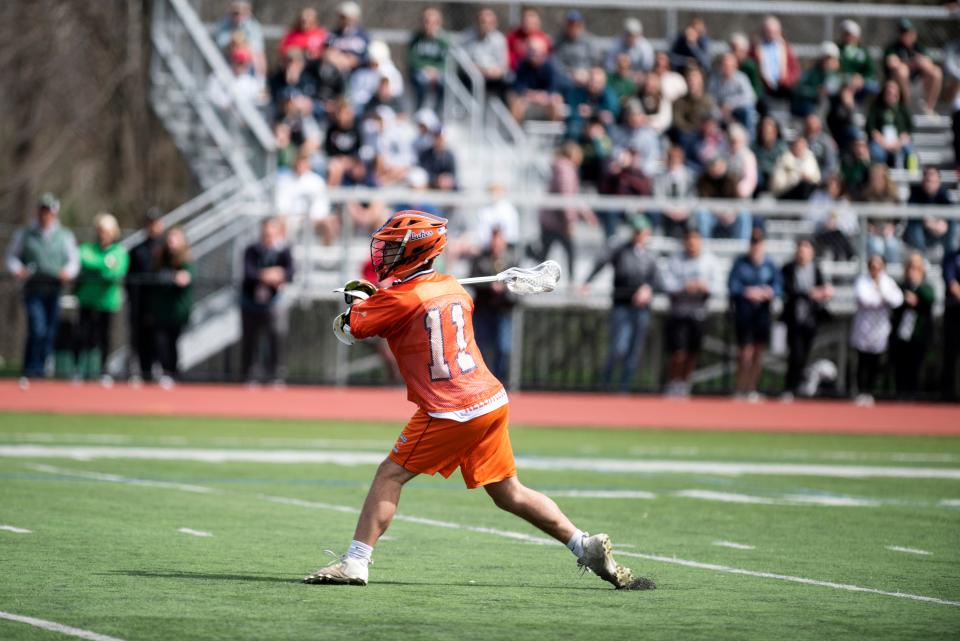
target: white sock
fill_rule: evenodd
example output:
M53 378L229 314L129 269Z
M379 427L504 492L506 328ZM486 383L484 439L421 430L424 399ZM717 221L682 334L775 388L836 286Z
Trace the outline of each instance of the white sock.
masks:
M373 547L357 540L353 540L348 548L346 555L351 558L357 559L362 561L366 564L370 563L372 557Z
M584 552L583 544L586 534L578 528L571 537L566 546L578 559L582 557Z

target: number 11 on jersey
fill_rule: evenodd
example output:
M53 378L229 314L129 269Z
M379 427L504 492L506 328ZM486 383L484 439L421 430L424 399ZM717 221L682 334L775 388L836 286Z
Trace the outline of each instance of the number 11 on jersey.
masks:
M430 373L432 381L447 380L453 377L450 366L445 359L444 349L443 324L442 309L435 307L428 310L425 317L425 323L430 343ZM453 303L449 306L450 320L455 328L455 337L457 349L456 360L457 367L462 375L468 373L476 368L476 363L472 356L466 351L468 347L465 330L466 321L464 311L461 303Z

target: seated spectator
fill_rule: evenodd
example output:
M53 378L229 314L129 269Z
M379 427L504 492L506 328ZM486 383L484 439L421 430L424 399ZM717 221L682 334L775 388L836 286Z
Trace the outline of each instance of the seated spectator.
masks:
M279 121L273 125L273 133L276 151L276 164L277 170L289 169L298 153L297 147L292 142L290 128L285 122Z
M688 158L696 158L696 146L705 121L714 118L718 112L716 104L712 97L705 93L703 75L699 67L692 67L687 69L685 76L687 87L687 93L676 100L673 104L673 112L671 138L675 143L683 147Z
M605 195L636 196L650 196L652 192L652 183L641 167L640 157L636 150L630 146L626 146L617 150L606 166L600 182L598 192ZM598 214L608 242L615 236L620 222L623 218L623 212L605 211Z
M757 100L757 109L761 114L765 114L766 110L763 104L764 88L757 62L751 55L751 46L749 38L741 32L734 32L727 41L730 51L735 57L737 61L737 69L749 79Z
M782 295L782 281L781 272L765 252L765 240L762 230L758 228L751 233L749 251L735 260L728 277L728 290L732 305L736 339L738 347L736 381L736 398L753 402L760 400L757 385L762 369L762 360L764 349L769 343L772 325L772 300Z
M586 31L584 18L578 10L569 10L566 15L564 29L554 42L553 53L554 60L565 79L567 84L566 89L586 85L589 80L592 67L599 63L599 56L594 41L594 36Z
M839 48L835 43L827 41L821 44L821 56L813 66L804 71L793 90L791 102L791 112L794 116L802 117L819 112L824 101L837 94L842 82L842 77L840 73Z
M509 55L506 38L498 29L497 15L492 9L486 8L478 12L475 26L468 34L463 46L464 51L483 76L487 93L504 101L510 72ZM469 86L469 78L466 85Z
M692 64L698 65L705 72L710 69L712 56L710 54L710 40L707 35L707 30L705 22L702 17L694 15L682 32L678 34L671 47L669 55L673 69L682 72Z
M434 98L433 109L438 113L442 113L444 90L443 74L450 43L448 36L442 28L442 15L437 8L428 8L423 11L421 30L414 33L408 47L408 59L410 79L414 89L415 109L419 110L431 94Z
M282 300L281 291L293 280L294 268L291 252L284 242L280 222L272 217L262 221L259 241L246 247L243 256L244 267L240 301L242 327L241 370L242 381L255 384L254 367L260 359L260 340L266 338L266 353L262 364L264 379L276 385L283 385L286 374L285 346L289 325L289 305Z
M306 73L312 76L316 94L313 97L315 102L314 111L325 124L330 121L336 100L345 94L347 84L344 74L333 61L337 54L330 49L326 49L324 54L318 59L311 61L307 64ZM402 92L402 77L400 86ZM396 75L399 79L399 71Z
M278 174L275 191L275 210L282 226L287 229L315 230L320 233L325 244L329 245L333 243L339 231L339 221L332 213L325 183L322 177L312 171L309 156L302 154L297 157L291 171Z
M27 331L20 385L26 388L30 378L44 378L46 371L46 362L53 350L59 324L61 294L63 286L75 278L80 268L79 252L73 234L61 225L58 218L61 203L51 193L44 193L38 203L35 222L16 231L7 249L5 260L7 270L20 284L26 313Z
M638 88L637 77L640 75L632 71L629 55L625 51L616 55L612 69L608 67L609 73L607 80L608 84L614 92L618 104L622 106L623 103L631 97L637 94Z
M266 105L266 93L262 78L254 74L252 64L253 59L249 49L245 47L233 47L229 53L228 60L232 74L230 83L226 86L216 74L211 74L208 79L207 90L207 97L219 109L225 111L230 109L235 99L242 101L259 108Z
M451 191L457 189L457 176L456 161L452 152L447 148L443 128L438 128L435 133L432 147L419 154L418 165L427 171L431 188L440 190Z
M944 259L942 268L945 294L943 318L943 358L941 378L941 399L948 402L955 400L957 395L956 382L957 365L960 360L960 334L957 330L960 325L960 251L955 250L949 253Z
M544 117L558 122L564 115L564 103L561 91L562 80L559 72L549 56L546 41L539 38L531 38L527 44L527 56L517 69L513 87L508 97L511 113L518 122L522 122L526 117L529 109L533 109L535 117Z
M339 186L342 182L344 174L354 165L362 162L360 158L360 150L362 141L360 129L356 120L355 113L349 102L344 98L336 102L331 124L326 133L324 144L324 151L327 157L327 181L330 186Z
M303 51L297 48L288 48L285 54L276 70L267 77L267 85L273 104L278 105L285 96L294 94L305 97L311 101L310 108L311 114L315 114L313 99L317 96L316 76L307 71L307 64Z
M651 313L650 306L655 292L662 290L662 277L658 269L656 255L646 247L650 234L650 222L642 214L634 219L634 232L631 240L601 255L584 283L586 289L593 278L609 264L613 268L612 308L610 314L609 345L608 353L601 375L602 384L605 389L626 392L641 364ZM620 369L617 387L612 386L615 369Z
M732 208L712 213L702 209L696 213L697 225L703 238L732 238L746 240L751 236L751 216L745 212L737 212ZM697 196L706 199L737 199L738 178L729 172L725 156L717 155L707 161L704 172L697 181Z
M770 181L770 191L778 198L786 200L807 200L819 184L821 180L821 175L817 159L809 148L806 138L798 135L789 145L787 150L777 159Z
M529 57L528 45L533 40L537 40L543 43L546 54L550 52L552 45L552 40L541 28L541 21L539 13L534 9L528 8L523 10L520 25L506 34L510 67L513 71L517 70L523 61Z
M651 127L647 116L638 102L630 100L624 108L622 126L615 129L613 139L615 147L621 148L630 147L636 152L641 169L648 176L655 175L663 158L662 141L656 130Z
M653 184L653 195L658 198L681 199L690 199L696 197L696 176L686 163L684 153L681 147L674 145L667 150L665 166L663 171L655 177ZM661 218L661 229L664 236L679 238L685 235L686 230L694 228L689 224L690 211L682 207L673 206L666 209L657 216Z
M948 42L944 49L944 70L948 75L954 88L953 95L950 100L952 115L952 126L954 161L955 168L960 172L960 36ZM954 14L960 16L960 11Z
M362 108L362 118L365 119L371 118L379 108L384 107L389 109L396 113L400 113L404 111L404 105L400 96L394 96L390 81L386 76L380 76L378 85L375 93L366 103ZM359 74L355 73L354 78Z
M746 128L734 122L728 129L729 144L728 161L728 172L737 179L737 197L741 199L748 199L752 197L756 190L758 179L758 169L756 156L750 148Z
M758 177L757 194L764 193L770 191L770 180L777 161L787 150L787 146L782 138L779 124L772 116L764 116L759 122L756 140L753 146L753 150L757 160L758 168Z
M372 161L376 184L380 186L388 186L403 180L407 174L417 163L418 158L414 148L417 132L404 113L396 113L388 107L379 107L366 122L365 141L364 148L368 153L372 153ZM440 136L439 131L434 134L435 139ZM362 157L365 150L361 150Z
M415 166L410 169L405 178L406 187L411 191L417 192L416 199L410 202L398 203L391 208L392 211L411 210L416 210L439 216L443 213L440 207L430 200L427 192L429 187L429 176L425 170L417 166Z
M79 309L78 333L75 347L76 361L74 380L92 377L99 374L103 387L112 387L113 381L107 370L107 359L110 353L113 321L123 304L123 281L129 266L129 256L126 249L118 243L120 228L115 218L110 213L99 213L94 220L97 238L95 242L84 243L79 247L80 269L75 290ZM93 362L95 350L97 354L97 363Z
M909 255L904 270L904 278L900 285L904 301L892 311L889 349L897 396L901 400L916 400L921 388L921 375L933 334L933 314L932 309L935 299L935 293L932 287L926 280L926 266L923 256L919 253L914 252Z
M582 220L595 225L596 217L591 209L573 204L560 209L544 209L539 212L541 235L539 248L530 250L531 255L539 262L546 259L554 243L559 243L567 255L567 277L574 280L575 252L572 238L576 222ZM579 168L583 161L581 148L575 142L566 142L558 149L551 167L551 176L548 188L548 193L575 196L580 194Z
M729 152L729 146L728 137L721 127L718 120L711 118L703 121L702 127L698 138L695 144L695 155L690 159L701 168L711 159L717 156L726 156Z
M349 80L349 87L348 92L351 103L356 112L364 112L372 99L376 96L381 85L386 82L389 93L384 97L392 104L400 105L404 90L403 77L392 61L389 48L383 41L373 41L368 45L367 64L354 71Z
M669 57L666 52L660 51L654 55L654 67L650 75L656 75L659 81L660 93L665 100L672 105L680 97L686 95L688 90L686 81L683 75L671 69Z
M672 104L662 93L661 75L654 73L647 74L639 93L640 104L648 117L648 123L659 135L668 131L672 124Z
M909 158L913 153L912 141L913 123L912 115L901 97L900 87L894 80L889 80L884 83L882 91L873 102L868 112L865 127L869 140L871 156L875 162L884 162L893 167L901 168L906 166Z
M369 36L360 24L361 8L356 2L349 0L339 5L337 11L338 26L327 36L327 47L331 54L330 60L344 75L349 75L357 68L366 63Z
M512 310L516 302L516 298L503 283L494 283L490 286L477 288L474 293L474 306L473 321L477 345L495 377L506 385L509 381L510 365L512 350ZM473 261L471 268L471 276L485 276L498 273L514 264L509 245L503 232L496 226L491 231L489 241L478 256Z
M241 40L248 47L253 58L254 68L257 75L264 77L267 68L265 53L264 38L261 25L252 14L251 3L246 0L236 0L230 4L229 14L218 22L214 30L214 40L221 51L227 52L236 41L235 36L238 32L242 34Z
M290 48L300 49L308 60L317 60L323 55L327 37L327 32L318 22L316 9L310 7L302 9L297 19L281 40L279 48L279 56L284 57Z
M178 341L189 320L193 302L192 291L195 269L184 230L174 226L166 233L162 247L156 261L154 271L155 287L151 287L145 304L154 330L155 353L163 372L158 382L163 389L171 389L179 375L179 358ZM147 369L152 369L152 362Z
M580 171L581 180L585 184L596 186L600 183L608 161L614 150L614 143L603 121L595 115L586 124L578 140L582 150L584 159Z
M606 69L611 72L618 68L617 59L622 55L626 55L629 62L629 70L635 74L645 73L651 71L654 65L654 50L652 45L643 35L642 23L639 19L631 17L624 22L624 31L611 47L606 56Z
M607 84L606 74L602 67L594 67L589 70L587 79L583 85L573 88L568 94L568 115L566 136L570 139L579 139L586 122L595 118L600 120L607 127L612 127L619 114L619 106L614 92Z
M871 166L873 165L864 132L858 130L856 135L851 142L848 151L842 155L840 171L846 190L850 195L852 200L864 200L863 193L868 183Z
M790 400L799 393L804 373L819 326L827 315L826 304L834 295L834 289L825 279L815 260L814 246L810 239L802 238L797 241L794 259L783 267L782 276L784 301L782 319L787 328L788 363L784 391L784 400Z
M941 69L931 60L926 49L918 40L916 29L909 19L903 18L898 25L898 38L888 46L884 53L884 61L888 76L897 82L906 104L910 101L911 82L918 78L922 81L924 94L923 99L924 107L927 113L933 114L942 86L943 75Z
M883 371L882 362L883 356L887 349L889 336L891 331L891 310L903 305L903 294L899 286L885 271L886 263L881 255L872 255L867 262L868 272L857 277L854 286L854 292L857 309L851 327L851 345L857 352L857 405L868 406L874 405L873 393L878 375Z
M756 106L757 98L749 79L743 72L739 71L736 57L732 52L720 55L718 67L710 77L707 91L715 100L720 112L720 116L723 122L728 125L734 122L738 122L752 132L756 130L757 117Z
M927 215L921 218L911 218L907 222L903 237L904 242L909 246L923 252L937 245L942 245L944 254L957 247L956 228L956 220ZM941 182L940 173L936 167L928 166L924 168L921 184L912 187L908 203L919 205L930 205L955 206L957 201Z
M775 16L769 15L764 18L759 41L755 43L752 49L752 56L756 62L766 96L780 98L789 98L793 89L800 77L800 64L791 44L783 37L781 23Z
M849 19L841 22L842 37L839 46L839 54L840 70L844 83L849 85L853 91L855 98L859 101L877 94L880 89L873 60L868 50L860 43L861 33L861 28L859 24Z
M830 99L830 104L827 116L827 127L840 153L849 153L852 142L863 134L856 123L857 111L853 87L848 84L843 84L835 96Z
M689 397L692 385L690 379L696 367L697 359L702 347L704 327L708 312L707 304L711 296L719 292L718 277L719 273L713 256L702 251L702 236L694 227L685 230L682 250L671 257L663 277L665 291L670 297L669 317L665 323L667 352L669 353L668 382L664 392L669 396Z
M478 209L472 227L471 234L473 242L478 249L490 246L494 232L498 230L509 247L516 247L520 241L519 213L516 208L506 197L505 187L499 183L491 183L488 187L490 202Z
M414 150L418 155L423 152L432 147L435 134L441 127L440 121L436 114L430 109L421 109L414 114L414 121L417 128L417 136L414 142Z
M313 114L313 101L295 90L285 91L281 96L277 116L277 122L282 123L288 128L291 143L297 148L298 152L313 153L319 149L321 138L321 128Z
M859 232L859 223L856 213L852 208L846 196L843 182L838 174L829 174L824 181L822 187L811 196L808 218L814 225L813 245L818 255L825 256L840 260L849 260L855 257L857 253L853 243Z
M882 219L867 219L867 249L868 255L881 255L887 263L899 262L901 250L900 241L896 233L896 221L888 218ZM861 194L861 199L866 202L894 204L899 202L898 190L890 175L889 167L882 163L874 163L869 169L867 182Z

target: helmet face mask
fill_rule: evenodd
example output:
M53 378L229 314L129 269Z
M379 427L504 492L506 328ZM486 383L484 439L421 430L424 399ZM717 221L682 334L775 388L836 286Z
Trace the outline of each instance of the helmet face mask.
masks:
M372 265L380 281L390 277L401 279L413 273L419 268L428 263L442 252L446 243L446 229L447 219L420 211L404 210L393 215L373 236L371 242L371 257Z

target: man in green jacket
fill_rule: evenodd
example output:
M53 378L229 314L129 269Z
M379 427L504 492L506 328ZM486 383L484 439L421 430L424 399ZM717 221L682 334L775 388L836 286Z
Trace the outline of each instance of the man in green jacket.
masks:
M74 279L79 269L79 260L76 242L72 233L60 225L58 219L60 203L52 194L46 193L39 200L35 223L17 230L8 248L5 261L7 270L21 283L28 327L22 370L21 387L28 385L29 378L44 376L47 359L53 349L59 321L61 289L63 285Z
M844 82L849 83L853 89L858 102L879 93L880 86L876 76L875 65L868 51L860 42L861 34L861 28L857 22L848 19L841 22L842 37L839 43L839 53L840 71L843 76Z
M437 113L442 113L444 92L443 72L451 41L442 29L442 15L436 8L426 8L422 16L422 29L415 33L409 44L408 60L410 69L410 76L415 92L415 109L419 110L423 105L429 92L433 92L435 96L433 110Z

